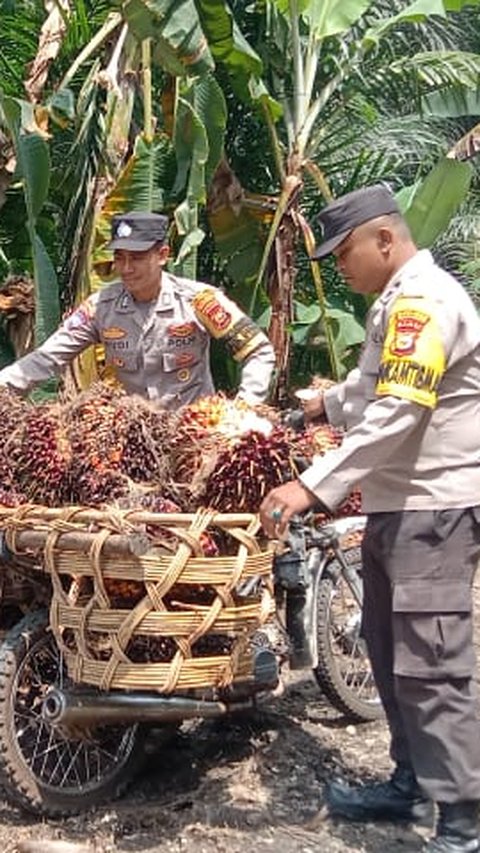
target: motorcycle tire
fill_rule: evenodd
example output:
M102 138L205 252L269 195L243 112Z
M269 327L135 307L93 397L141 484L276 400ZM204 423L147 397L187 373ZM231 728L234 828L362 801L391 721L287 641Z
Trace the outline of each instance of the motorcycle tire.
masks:
M322 691L333 706L354 722L366 722L382 719L384 712L375 684L365 644L359 635L361 610L345 579L339 562L333 558L319 582L317 600L317 630L318 664L314 671L315 678ZM359 547L344 552L345 560L361 575L361 555Z
M27 614L6 636L0 650L0 780L10 800L33 814L51 817L74 814L121 795L144 760L143 729L136 725L99 726L94 728L71 731L65 727L51 725L42 718L43 699L50 687L68 682L60 652L49 628L48 614L44 609Z

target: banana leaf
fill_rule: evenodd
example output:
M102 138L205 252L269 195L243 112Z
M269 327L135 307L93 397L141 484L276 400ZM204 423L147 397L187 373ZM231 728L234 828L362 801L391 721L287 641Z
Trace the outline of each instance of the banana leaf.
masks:
M431 247L439 236L445 229L467 195L474 171L469 163L461 163L449 158L443 158L431 171L415 193L411 202L404 213L406 219L416 243L420 248Z
M24 119L31 115L27 104L18 99L7 97L0 90L0 103L3 115L14 144L17 161L16 177L21 181L23 189L27 214L26 224L30 240L34 282L36 311L35 338L36 345L41 344L57 327L60 316L58 281L53 264L37 230L38 220L47 198L50 175L50 159L48 145L39 131L25 130Z
M303 16L308 23L315 37L322 40L327 37L344 33L348 31L368 9L372 4L373 0L310 0L304 11Z
M127 0L122 7L122 13L131 30L140 41L151 37L156 46L155 58L172 74L201 74L214 69L214 61L204 34L194 0Z
M121 212L137 210L160 212L167 206L169 195L173 185L175 174L175 157L171 142L167 135L162 133L151 139L142 134L137 137L132 154L121 173L118 180L104 202L101 215L96 218L95 229L96 233L93 260L94 269L103 276L109 273L110 252L106 252L105 247L110 238L110 224L112 216ZM102 282L94 277L90 285L94 291Z
M397 14L387 19L382 19L375 25L368 30L364 37L364 43L375 42L381 37L394 25L407 23L417 23L422 22L432 16L446 17L448 12L460 11L463 7L468 5L475 6L480 6L480 0L413 0L415 1Z

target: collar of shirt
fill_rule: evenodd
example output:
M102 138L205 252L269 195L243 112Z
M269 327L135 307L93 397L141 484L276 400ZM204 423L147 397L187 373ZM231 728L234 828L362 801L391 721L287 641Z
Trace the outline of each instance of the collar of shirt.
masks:
M161 288L155 311L163 311L171 309L174 303L174 299L175 281L169 274L163 271L162 273Z
M389 281L382 292L379 297L378 302L384 304L389 302L403 279L411 277L416 277L424 271L426 272L428 268L434 265L434 260L430 251L426 249L420 250L399 269L395 273Z
M161 288L154 311L157 312L171 309L174 303L174 295L175 283L173 278L164 272L162 272ZM117 308L120 313L133 313L136 309L136 302L128 291L122 286L118 301Z

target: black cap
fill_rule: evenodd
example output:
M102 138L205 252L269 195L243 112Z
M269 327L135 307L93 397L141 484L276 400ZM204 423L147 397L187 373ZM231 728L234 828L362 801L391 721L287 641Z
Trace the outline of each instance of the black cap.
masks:
M377 184L372 186L353 191L333 201L322 210L318 217L318 221L323 229L323 241L311 255L312 259L323 258L332 252L358 226L377 217L394 213L401 213L390 189L384 184Z
M144 212L131 212L113 216L111 232L112 238L107 248L111 250L120 249L140 252L149 250L157 243L165 242L167 234L169 221L167 216L160 214Z

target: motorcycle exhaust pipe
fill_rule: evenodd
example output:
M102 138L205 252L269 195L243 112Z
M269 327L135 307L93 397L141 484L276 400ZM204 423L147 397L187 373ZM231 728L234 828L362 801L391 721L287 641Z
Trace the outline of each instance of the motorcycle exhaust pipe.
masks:
M119 691L102 693L86 690L67 691L57 687L52 687L45 696L42 709L42 717L48 724L83 727L122 723L153 722L161 723L178 722L195 718L211 718L227 714L230 704L238 705L239 700L251 700L256 691L274 689L278 684L278 662L273 652L268 649L259 649L254 652L254 680L240 685L232 685L232 692L229 696L229 703L217 701L198 700L174 696L165 696L142 692L128 693ZM236 695L238 687L241 691Z
M222 702L196 700L179 697L168 697L136 692L132 694L114 692L102 694L87 691L73 692L54 687L48 691L43 703L42 712L43 718L48 724L83 727L124 723L157 722L175 722L195 718L209 718L219 716L226 713L228 707Z

